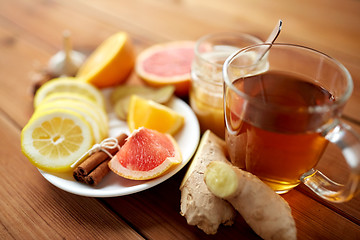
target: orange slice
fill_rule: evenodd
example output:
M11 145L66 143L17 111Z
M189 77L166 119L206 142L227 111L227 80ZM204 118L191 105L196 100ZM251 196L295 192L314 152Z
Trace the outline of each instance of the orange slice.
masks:
M130 74L133 68L135 60L135 56L132 44L127 33L123 32L119 32L111 36L107 39L99 46L95 50L86 60L84 64L80 68L76 76L86 82L90 83L99 88L102 88L114 86L124 82Z
M191 81L190 73L191 69L191 64L194 57L194 47L195 43L191 41L175 41L154 45L146 49L140 53L136 60L135 66L135 70L138 76L151 86L158 87L168 85L174 85L176 89L175 93L180 96L188 95Z
M158 132L157 131L144 128L140 128L132 133L126 142L108 164L111 170L118 175L128 179L139 180L146 180L155 178L161 176L167 172L170 168L179 164L182 162L182 158L180 150L175 140L171 135Z
M132 95L130 99L129 109L127 121L130 132L131 132L138 128L143 127L159 131L159 132L166 133L173 135L179 131L182 127L184 123L184 117L180 114L168 107L164 105L158 103L151 100L145 99L136 95Z

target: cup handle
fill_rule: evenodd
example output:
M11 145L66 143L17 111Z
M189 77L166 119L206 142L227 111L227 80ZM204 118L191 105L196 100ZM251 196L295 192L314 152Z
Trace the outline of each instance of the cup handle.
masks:
M340 148L345 159L350 168L350 176L345 184L340 184L333 181L317 170L313 169L302 175L301 181L314 192L325 200L338 203L348 201L360 190L360 144L360 136L349 126L344 123L340 122L336 127L326 134L325 138L330 142L334 144L339 148Z

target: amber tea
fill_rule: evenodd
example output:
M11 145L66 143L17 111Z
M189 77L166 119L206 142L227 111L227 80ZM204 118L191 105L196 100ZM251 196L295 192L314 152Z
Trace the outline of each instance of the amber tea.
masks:
M320 158L327 144L327 140L322 135L319 130L330 120L325 116L315 116L303 110L309 107L329 103L334 100L332 95L323 88L297 76L287 74L280 72L270 71L259 75L235 80L232 85L253 99L246 103L234 93L229 93L227 99L226 118L228 129L226 135L227 142L232 145L230 153L232 161L244 161L246 170L256 175L278 192L287 191L300 183L300 176L315 166Z
M353 85L350 73L340 62L321 52L304 46L282 43L263 43L243 48L235 52L225 60L223 67L224 93L224 114L226 134L225 138L231 161L234 165L252 172L279 193L285 193L301 182L320 197L332 202L344 202L353 198L360 190L359 166L360 162L360 135L340 119L342 110L352 93ZM345 172L340 169L335 173L349 179L343 184L337 183L318 170L316 164L320 161L328 161L327 157L322 157L324 150L329 143L341 151L343 157L337 160L346 163L350 170Z

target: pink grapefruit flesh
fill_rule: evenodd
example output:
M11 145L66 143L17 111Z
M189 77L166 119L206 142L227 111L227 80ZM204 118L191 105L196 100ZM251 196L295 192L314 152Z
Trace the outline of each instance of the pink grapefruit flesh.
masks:
M175 165L181 163L182 159L180 151L175 140L169 135L145 128L141 128L134 131L120 150L112 159L109 163L110 169L115 173L125 178L137 180L146 180L161 176L170 168Z
M175 85L175 94L182 96L187 95L189 91L191 79L190 74L191 66L194 56L194 47L195 43L191 41L175 41L154 45L141 52L137 58L135 68L137 75L148 84L155 87L158 87L166 85Z

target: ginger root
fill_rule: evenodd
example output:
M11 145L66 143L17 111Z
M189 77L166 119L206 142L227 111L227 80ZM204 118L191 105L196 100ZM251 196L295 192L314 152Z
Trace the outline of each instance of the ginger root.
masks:
M230 202L233 207L239 212L247 223L258 235L264 239L285 239L287 240L296 239L296 229L295 222L292 216L290 207L287 202L259 179L250 173L242 170L236 167L226 163L217 161L213 161L208 166L205 172L205 182L210 191L215 195Z
M181 210L180 214L186 218L189 225L196 225L207 234L215 234L220 224L229 225L233 224L236 212L230 204L224 200L213 195L208 189L204 181L204 173L207 165L214 160L222 161L226 162L226 147L224 141L208 130L204 133L194 158L180 186L181 194Z

